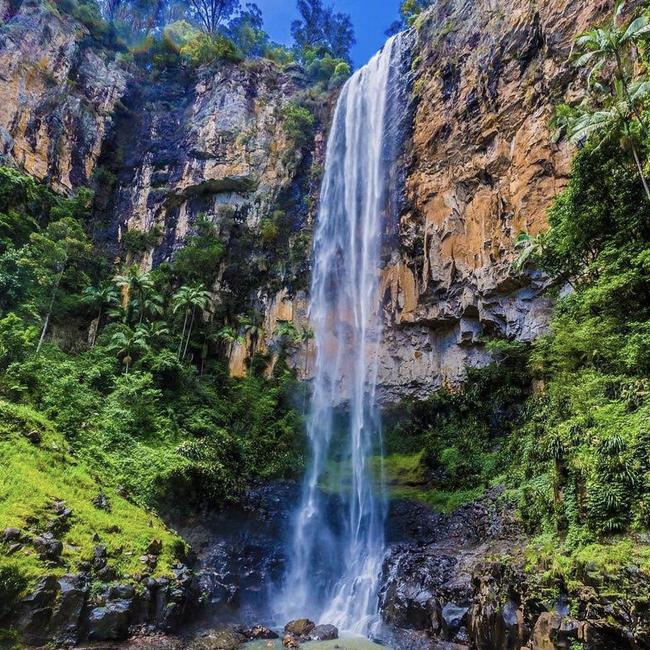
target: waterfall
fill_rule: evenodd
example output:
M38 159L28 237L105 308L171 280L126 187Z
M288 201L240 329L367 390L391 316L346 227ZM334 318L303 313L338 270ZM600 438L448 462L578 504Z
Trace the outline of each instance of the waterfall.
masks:
M403 113L405 36L391 37L381 52L349 79L340 94L327 147L325 171L315 237L310 316L314 330L316 361L308 428L311 456L293 526L289 554L289 565L278 605L286 618L307 616L351 632L366 633L377 614L377 585L383 559L386 506L381 479L381 428L375 397L382 323L379 283L382 241L394 222L395 164Z

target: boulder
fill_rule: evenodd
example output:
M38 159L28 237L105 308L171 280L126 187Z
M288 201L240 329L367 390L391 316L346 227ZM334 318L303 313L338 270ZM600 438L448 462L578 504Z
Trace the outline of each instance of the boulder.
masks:
M20 530L16 528L6 528L3 532L3 541L8 542L19 542L22 538L22 534Z
M446 603L442 609L441 615L443 628L446 636L450 639L454 637L465 621L469 608L457 606L453 603Z
M285 634L282 640L282 643L285 648L291 649L295 649L299 647L300 643L298 637L292 634Z
M316 641L322 641L333 640L338 638L339 634L338 628L333 625L329 624L319 624L313 628L309 635L310 639Z
M153 539L149 544L146 550L146 553L152 555L157 556L162 553L163 545L162 541L157 539Z
M50 641L48 629L59 587L57 579L53 576L47 576L38 582L34 590L25 597L18 606L18 614L15 625L25 643L38 646L44 645Z
M107 602L104 606L96 607L90 611L88 618L88 638L92 641L120 641L128 638L129 625L133 604L133 600L118 600Z
M261 625L257 625L250 628L246 628L242 630L242 633L247 639L252 640L276 639L280 637L276 632L269 628Z
M284 629L287 633L295 635L299 637L307 637L316 626L314 622L306 618L299 619L293 620L286 624Z
M82 615L89 591L88 582L85 575L66 575L58 580L59 596L49 624L50 632L52 636L58 643L68 645L75 645L80 639Z
M53 537L51 533L46 533L33 539L33 543L36 550L40 557L43 559L51 561L58 561L63 550L63 545L61 541Z
M246 640L245 636L234 628L224 628L212 630L199 637L192 640L187 646L187 650L238 650Z
M532 646L534 650L562 650L571 648L573 642L578 640L579 624L571 618L563 616L557 612L543 612L538 618L533 631L532 638Z

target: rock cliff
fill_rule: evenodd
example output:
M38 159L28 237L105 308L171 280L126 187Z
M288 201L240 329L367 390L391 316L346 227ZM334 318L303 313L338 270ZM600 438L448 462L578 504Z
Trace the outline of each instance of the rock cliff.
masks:
M405 394L422 396L445 383L457 383L467 365L481 365L489 358L481 343L481 336L497 334L529 341L546 329L551 305L541 294L546 280L531 269L519 275L512 270L517 235L522 232L535 235L545 228L547 208L566 182L572 150L566 143L555 144L548 126L555 105L576 94L576 72L569 60L574 38L611 10L612 2L457 0L438 1L418 18L415 27L418 40L413 61L415 117L403 163L408 171L399 228L399 245L393 248L383 276L389 325L380 378L385 398L395 399Z
M310 101L300 69L283 69L270 62L221 63L195 71L164 69L152 73L99 46L84 26L50 6L31 0L18 4L1 1L0 8L4 23L0 38L0 141L3 155L62 191L93 183L97 191L98 234L121 256L148 268L170 260L186 239L199 213L213 221L227 250L219 277L212 289L216 306L239 301L242 313L253 307L262 313L265 333L256 346L262 352L270 350L277 320L292 320L300 327L307 325L310 229L318 193L318 175L332 102L311 102L318 119L314 137L297 147L285 127L285 108L298 99ZM387 251L381 286L387 323L380 365L380 394L385 401L424 396L441 385L459 382L467 365L482 365L490 359L481 337L497 334L529 341L545 329L550 311L543 277L532 269L514 273L515 239L521 231L535 234L544 228L546 209L566 181L571 152L567 144L554 144L548 125L555 104L574 94L575 71L568 60L575 36L610 10L612 2L447 0L436 3L417 19L411 83L412 124L400 163L404 180L398 223ZM244 374L252 341L232 346L230 364L233 375ZM312 352L308 344L291 354L299 375L309 377ZM120 244L127 229L149 235L141 251L126 251ZM270 245L261 238L261 224L274 219L283 222L281 238Z
M68 192L77 187L89 184L117 105L126 88L127 73L119 63L114 52L107 51L95 44L88 29L75 19L58 11L54 5L32 0L22 2L8 2L0 0L0 155L11 158L26 171L38 179L49 182L57 191Z

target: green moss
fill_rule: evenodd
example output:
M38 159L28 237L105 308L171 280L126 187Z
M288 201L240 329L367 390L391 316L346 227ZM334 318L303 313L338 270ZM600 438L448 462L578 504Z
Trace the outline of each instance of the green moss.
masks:
M577 594L588 584L598 589L601 594L613 596L619 595L647 600L646 586L650 576L650 547L630 538L621 537L599 542L588 543L577 548L568 547L565 540L554 533L546 533L533 538L527 547L525 555L526 569L531 575L539 576L543 585L561 584L571 594Z
M64 544L61 566L52 568L45 565L29 544L10 556L0 545L0 570L21 576L29 584L45 574L61 575L74 570L79 561L91 559L96 545L100 543L107 547L110 565L122 576L142 573L143 566L139 559L154 538L163 542L163 548L154 576L171 576L171 567L186 548L179 537L167 529L158 517L119 496L113 486L100 484L86 465L73 456L64 437L58 433L50 422L29 408L0 401L0 521L3 527L14 527L35 535L43 532L55 516L52 503L63 500L72 513L68 520L69 526L59 537ZM107 498L111 510L99 509L92 501L101 493Z
M479 487L474 489L449 491L433 489L426 490L413 488L403 487L392 491L393 498L411 499L423 503L428 506L433 510L437 512L449 514L461 506L480 498L485 492L484 488Z

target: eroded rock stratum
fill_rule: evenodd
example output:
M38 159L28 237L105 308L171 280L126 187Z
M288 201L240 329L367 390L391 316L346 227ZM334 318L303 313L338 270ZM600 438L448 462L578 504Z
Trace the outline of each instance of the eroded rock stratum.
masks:
M184 76L166 71L149 77L126 59L95 45L83 25L34 0L11 4L1 0L4 27L0 39L0 143L2 154L64 193L84 184L98 187L97 211L102 238L117 245L128 229L152 234L145 251L129 260L147 268L169 260L182 245L199 213L215 223L228 252L220 276L212 290L217 305L239 292L263 313L266 335L258 340L258 349L269 349L277 319L292 319L299 328L307 325L309 245L294 246L301 236L308 241L317 203L319 174L332 104L316 106L317 124L310 142L298 149L284 127L284 108L306 91L300 72L263 61L221 65ZM405 396L422 397L443 384L459 382L466 366L481 365L489 359L482 338L497 334L528 341L544 331L551 311L544 278L532 270L514 273L515 241L520 232L536 234L545 228L548 205L565 184L572 151L566 143L554 143L548 124L555 105L576 93L576 71L568 60L575 36L610 11L612 2L450 0L438 2L418 18L409 87L412 122L400 161L403 192L398 202L399 223L391 224L381 284L387 323L380 365L380 397L391 402ZM269 256L259 245L261 225L275 214L290 222L290 240L280 256ZM252 341L231 349L231 373L244 374ZM291 355L300 376L310 376L313 353L308 343ZM251 276L243 279L236 263L246 262Z
M390 252L384 278L390 324L381 377L385 395L392 399L406 392L421 396L446 382L457 382L466 365L480 365L488 358L479 338L496 333L528 341L544 331L550 315L548 299L540 295L546 280L531 270L519 275L512 270L516 239L521 231L535 235L545 228L547 208L566 182L572 150L565 142L554 143L549 124L555 105L577 93L576 71L569 60L575 36L593 25L611 8L612 2L529 1L454 0L436 3L417 22L418 39L413 59L415 114L411 139L403 160L407 173L404 201L399 224L399 243Z

